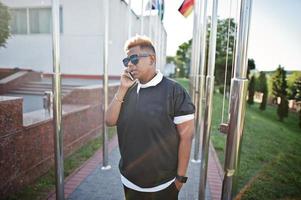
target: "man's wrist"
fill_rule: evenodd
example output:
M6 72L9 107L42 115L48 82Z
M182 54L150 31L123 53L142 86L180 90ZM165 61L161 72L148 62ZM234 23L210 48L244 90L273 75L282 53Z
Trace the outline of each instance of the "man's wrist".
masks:
M188 178L189 177L177 175L176 178L177 181L181 183L186 183Z

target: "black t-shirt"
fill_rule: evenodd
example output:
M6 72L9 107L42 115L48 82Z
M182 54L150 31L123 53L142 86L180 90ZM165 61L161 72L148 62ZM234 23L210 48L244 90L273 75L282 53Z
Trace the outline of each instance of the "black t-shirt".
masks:
M141 187L146 188L154 187L173 179L176 175L177 171L179 138L176 126L173 121L174 117L191 114L195 112L194 106L186 90L179 84L169 79L163 77L162 81L155 86L140 89L139 93L137 93L137 85L130 89L125 96L123 105L122 105L117 124L118 139L121 156L119 167L121 174L133 183Z

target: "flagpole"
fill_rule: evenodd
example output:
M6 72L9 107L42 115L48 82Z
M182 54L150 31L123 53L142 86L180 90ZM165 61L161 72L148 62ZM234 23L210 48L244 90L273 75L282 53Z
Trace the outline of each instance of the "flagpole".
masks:
M104 20L105 24L104 31L103 54L103 105L103 165L101 169L103 170L107 170L111 168L111 167L108 163L108 127L106 126L105 119L105 113L108 108L108 50L109 52L108 45L109 25L109 0L104 0Z
M159 69L162 69L161 62L161 42L160 38L161 28L161 20L160 16L161 12L161 2L160 0L157 2L158 6L157 4L158 16L157 14L158 20L156 20L157 24L157 33L156 31L157 37L156 35L157 41L157 49L159 50L158 54L159 53L157 57L158 61Z
M129 1L128 4L128 38L130 38L132 33L131 31L132 27L131 28L132 24L132 22L131 13L132 15L131 10L131 0L127 0Z
M199 99L195 97L198 95L198 88L197 90L198 84L196 83L197 79L198 69L200 61L200 54L199 56L200 48L200 38L199 38L202 33L202 29L199 27L201 19L200 18L201 9L200 5L202 0L195 0L194 19L193 33L192 46L192 51L190 75L190 86L191 86L190 90L192 94L192 98L196 107L195 130L198 130L197 126L198 118L198 103L197 105L198 100ZM200 161L199 157L200 133L199 131L195 131L194 144L194 155L192 160L191 161L195 163L199 163Z
M153 3L149 2L149 38L152 38L152 31L151 33L152 21L151 14L152 8L152 4Z
M140 34L143 35L144 33L144 0L140 0L142 1L141 4L141 21L140 30Z
M206 94L205 105L203 125L203 134L202 147L201 164L200 175L199 196L199 200L205 199L206 187L208 167L208 163L209 145L211 129L212 113L212 105L214 86L214 82L215 60L216 46L217 24L217 16L218 4L218 0L213 0L212 12L211 27L210 40L209 49L208 62L208 66L207 70L208 74L206 78L206 88L205 92Z
M252 4L252 0L242 0L240 8L240 17L238 25L237 38L235 57L234 71L234 75L231 81L230 100L230 105L228 129L226 146L224 168L224 176L222 190L222 200L229 200L234 198L237 192L238 173L239 167L241 148L242 139L243 135L245 114L246 110L246 99L248 82L247 75L248 44Z
M54 105L53 106L53 113L54 135L54 141L55 163L55 170L56 192L56 199L60 200L64 200L64 163L63 142L63 138L62 115L61 92L61 82L60 59L60 39L59 41L60 34L59 13L60 9L59 0L52 0L52 44L53 66L53 71L54 73L52 79L53 100Z

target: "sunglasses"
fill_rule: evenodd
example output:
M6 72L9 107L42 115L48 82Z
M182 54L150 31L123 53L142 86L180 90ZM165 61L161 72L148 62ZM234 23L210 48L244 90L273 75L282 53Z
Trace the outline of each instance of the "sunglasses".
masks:
M129 62L130 62L135 65L138 64L139 60L139 58L143 57L147 57L153 55L151 54L138 54L140 55L136 54L134 54L130 56L123 59L122 61L125 67L128 67Z

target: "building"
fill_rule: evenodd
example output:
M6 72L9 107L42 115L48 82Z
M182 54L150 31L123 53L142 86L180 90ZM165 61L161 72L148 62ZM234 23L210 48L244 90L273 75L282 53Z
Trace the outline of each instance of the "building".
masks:
M99 76L103 73L103 54L104 30L103 1L95 0L60 0L60 26L61 30L60 41L60 61L62 74L88 75ZM45 73L52 73L52 46L51 23L51 0L2 0L3 3L9 7L12 16L11 25L11 30L12 34L7 43L6 48L0 48L0 68L24 68ZM160 57L157 64L158 68L162 71L165 64L166 50L166 32L158 15L153 12L145 11L145 13L152 13L140 17L131 9L131 27L128 26L129 22L128 18L129 14L128 3L124 0L109 0L109 63L108 69L109 75L118 76L123 69L121 60L125 55L123 51L123 47L124 43L128 37L130 27L132 36L140 33L141 22L143 17L144 34L150 36L155 43L157 53Z

